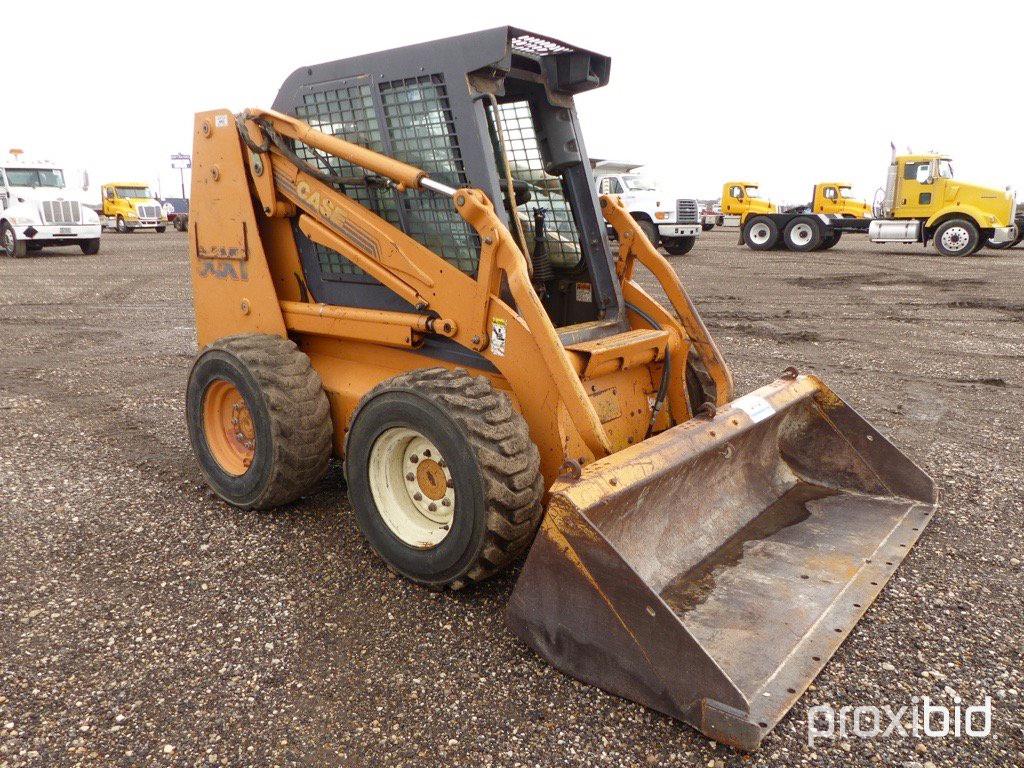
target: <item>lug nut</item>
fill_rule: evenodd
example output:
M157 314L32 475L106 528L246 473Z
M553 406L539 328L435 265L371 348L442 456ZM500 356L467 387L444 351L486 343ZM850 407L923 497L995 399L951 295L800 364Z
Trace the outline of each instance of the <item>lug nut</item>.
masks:
M429 511L433 512L437 510L437 505L434 503L430 503L428 506L428 511Z
M413 497L415 501L422 501L422 494L418 492L416 492Z
M406 477L406 480L411 482L415 480L415 475L412 473L407 473L405 477Z
M419 461L419 457L417 455L413 454L414 455L411 455L409 459L411 463L415 464Z

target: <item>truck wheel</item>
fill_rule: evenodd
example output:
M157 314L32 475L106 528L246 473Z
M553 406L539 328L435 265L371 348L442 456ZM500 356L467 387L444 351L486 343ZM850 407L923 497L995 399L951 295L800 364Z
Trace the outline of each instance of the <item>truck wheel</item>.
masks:
M754 216L744 226L742 232L742 239L750 249L760 251L772 250L779 241L779 229L774 220L765 216Z
M124 219L121 215L118 215L116 219L116 230L118 233L125 234L130 231Z
M2 228L0 228L0 244L5 255L16 258L22 258L26 256L28 252L28 244L17 237L12 225L8 222L3 222Z
M979 230L972 221L962 218L955 218L943 222L935 231L933 239L935 247L940 254L946 256L969 256L976 252L981 245Z
M664 238L662 244L669 255L676 256L680 256L685 255L691 251L694 246L697 238L689 235L688 237L682 237Z
M188 226L188 218L185 216L179 216L174 220L174 226L177 231L183 232L187 230Z
M209 485L222 499L244 509L266 509L285 504L310 491L326 472L332 448L333 429L329 406L320 378L307 357L292 341L264 334L243 334L224 338L208 346L195 361L189 376L186 395L186 413L190 442Z
M544 484L539 468L539 452L530 439L526 421L512 406L508 396L493 389L484 377L471 377L466 371L433 368L413 371L384 381L364 396L353 415L346 440L345 473L358 527L376 553L394 570L412 580L429 586L458 588L487 577L511 563L529 544L541 519Z
M837 231L830 236L823 238L822 242L817 250L821 250L822 251L832 249L840 240L842 235L842 231Z
M656 247L659 245L659 236L655 225L651 222L645 219L638 219L635 215L634 218L647 239Z
M784 230L783 239L786 247L793 251L800 252L816 251L822 244L824 240L824 234L819 220L809 216L799 216L788 223Z
M166 226L158 226L156 227L155 228L155 232L159 234L163 234L166 230Z
M714 224L710 223L702 223L701 225L702 231L706 232L712 230L714 226Z
M100 247L100 238L92 238L80 242L79 245L83 254L88 255L95 255L99 253Z

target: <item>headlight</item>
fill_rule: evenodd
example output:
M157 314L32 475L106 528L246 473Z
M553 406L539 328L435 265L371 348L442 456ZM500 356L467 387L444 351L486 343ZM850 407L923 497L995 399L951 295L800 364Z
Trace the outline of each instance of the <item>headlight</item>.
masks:
M665 220L669 219L672 215L668 212L662 211L657 211L655 214L655 218L659 220Z
M125 214L125 218L130 219L137 219L139 218L136 212L128 212Z

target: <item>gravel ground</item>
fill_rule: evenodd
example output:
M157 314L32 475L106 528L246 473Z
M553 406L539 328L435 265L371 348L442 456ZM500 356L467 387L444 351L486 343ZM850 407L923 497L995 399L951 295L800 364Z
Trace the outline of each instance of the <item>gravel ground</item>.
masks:
M735 231L713 231L687 257L673 259L733 367L741 393L764 383L789 364L815 371L929 471L942 487L941 509L900 570L809 691L753 756L718 746L686 726L558 674L514 639L501 620L515 572L468 592L441 595L417 588L389 573L360 540L335 466L314 496L270 514L235 511L208 494L188 446L182 413L185 379L195 350L184 234L106 236L99 258L63 249L25 260L0 260L0 531L0 766L236 765L769 766L811 765L1024 766L1022 585L1024 321L1022 250L951 261L917 247L882 248L848 239L825 254L753 253L735 245ZM835 739L807 746L807 709L814 704L904 706L923 694L947 704L957 694L967 705L993 699L991 737Z

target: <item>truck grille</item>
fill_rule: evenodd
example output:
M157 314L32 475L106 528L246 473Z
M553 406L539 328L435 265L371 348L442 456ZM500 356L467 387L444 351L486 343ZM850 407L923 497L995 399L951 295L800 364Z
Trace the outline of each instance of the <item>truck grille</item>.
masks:
M138 214L141 219L156 219L160 217L161 208L156 205L137 205Z
M47 224L77 224L81 223L81 210L79 201L53 201L47 200L42 202L43 221Z
M684 224L695 224L699 223L699 208L696 200L690 199L679 199L676 206L677 218L677 223Z

